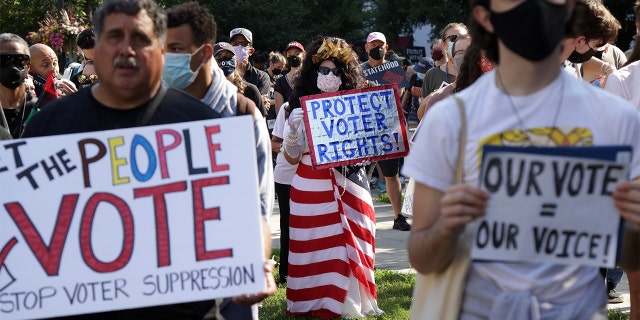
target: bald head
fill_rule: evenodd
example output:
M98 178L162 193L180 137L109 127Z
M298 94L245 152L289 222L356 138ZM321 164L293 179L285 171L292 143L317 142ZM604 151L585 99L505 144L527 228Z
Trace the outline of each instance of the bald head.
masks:
M51 70L54 70L54 76L57 77L59 73L58 66L58 59L54 51L49 46L42 44L38 43L33 45L29 49L31 60L31 72L34 73L44 79L45 79Z

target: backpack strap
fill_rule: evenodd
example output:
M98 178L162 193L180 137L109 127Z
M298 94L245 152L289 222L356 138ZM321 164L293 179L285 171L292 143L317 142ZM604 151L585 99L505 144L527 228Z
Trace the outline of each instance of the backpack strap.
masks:
M136 123L136 126L143 126L147 124L151 119L160 103L165 96L168 89L163 85L161 85L156 96L152 99L144 113L141 115Z

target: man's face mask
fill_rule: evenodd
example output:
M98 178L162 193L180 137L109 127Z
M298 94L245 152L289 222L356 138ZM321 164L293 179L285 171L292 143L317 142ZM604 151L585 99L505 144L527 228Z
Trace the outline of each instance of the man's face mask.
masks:
M192 72L190 65L192 56L203 47L199 47L193 54L183 53L173 53L167 52L165 55L165 64L163 68L163 73L162 78L171 86L178 88L183 89L191 85L195 79L202 65L201 63L196 70Z
M508 11L500 13L491 12L490 20L494 27L495 33L500 40L504 43L507 48L526 59L533 61L541 61L548 57L557 47L563 35L568 14L566 4L559 5L550 3L544 0L528 0Z
M568 58L569 61L573 63L583 63L587 61L597 53L597 51L591 47L589 45L588 40L585 40L586 43L589 49L584 53L579 53L578 51L574 49L574 50Z
M385 51L383 47L375 47L369 50L369 57L370 57L375 60L382 60L383 56L384 58Z
M27 77L27 71L26 66L29 64L30 60L29 56L25 54L0 54L0 82L5 88L14 89L21 85Z

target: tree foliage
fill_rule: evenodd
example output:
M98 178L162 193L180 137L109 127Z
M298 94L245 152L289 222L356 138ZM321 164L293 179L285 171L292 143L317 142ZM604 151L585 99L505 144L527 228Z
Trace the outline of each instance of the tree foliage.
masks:
M267 2L254 0L226 0L206 1L200 0L201 4L207 6L215 16L218 26L218 41L227 41L230 30L236 27L246 27L254 33L254 45L258 51L283 50L288 42L295 40L307 45L314 36L321 35L339 36L350 42L363 41L370 31L380 31L385 34L391 47L395 46L399 35L410 35L417 28L425 24L433 25L431 37L436 38L443 27L451 22L469 22L470 12L467 0L322 0L299 1L295 0L271 0ZM46 12L58 12L61 6L70 13L84 12L88 18L104 0L0 0L0 32L11 32L24 36L30 31L35 31ZM604 0L605 4L620 21L622 26L617 44L625 51L634 32L632 8L635 0ZM186 0L157 0L161 6L166 7L176 4L186 2Z

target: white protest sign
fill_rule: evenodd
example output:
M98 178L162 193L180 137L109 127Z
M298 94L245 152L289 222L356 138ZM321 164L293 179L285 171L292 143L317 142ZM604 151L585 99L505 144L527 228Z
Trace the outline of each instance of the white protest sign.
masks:
M253 127L251 116L222 119L7 141L0 143L0 258L0 319L31 319L204 300L257 292L265 288L256 159Z
M486 217L476 222L472 254L473 259L526 262L541 262L606 267L615 267L620 218L610 195L617 184L628 179L631 152L629 147L512 148L506 147L484 147L480 186L490 194Z
M376 87L327 93L302 97L301 102L305 115L304 119L307 137L310 145L312 164L314 168L326 168L357 163L367 160L374 161L405 156L409 151L406 127L397 89L394 84Z

